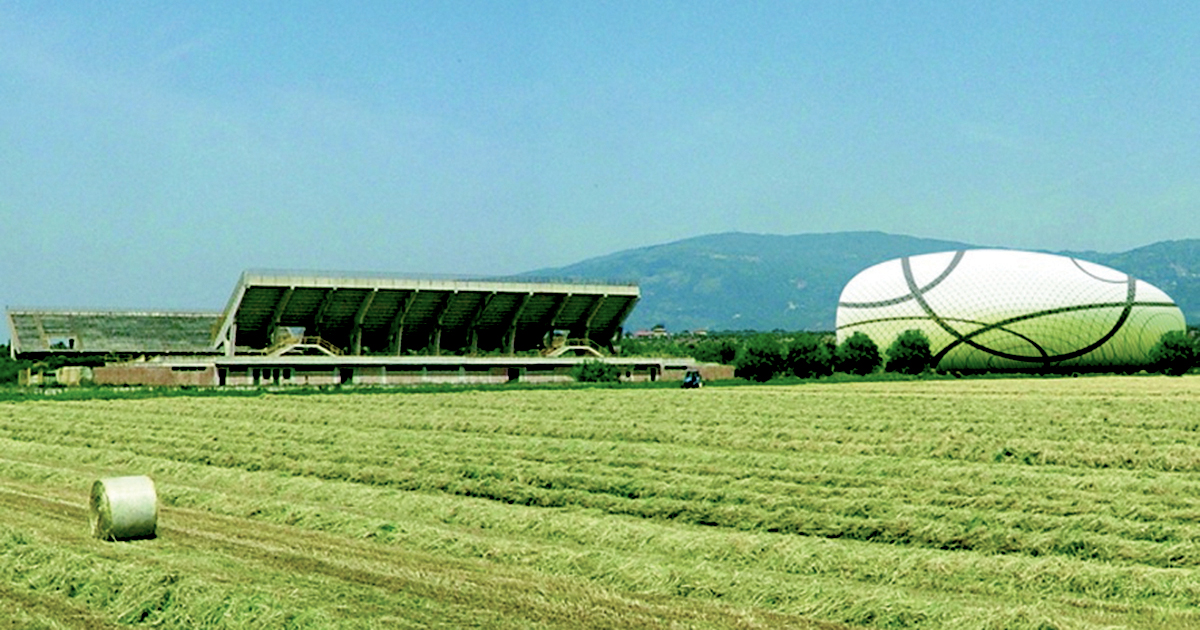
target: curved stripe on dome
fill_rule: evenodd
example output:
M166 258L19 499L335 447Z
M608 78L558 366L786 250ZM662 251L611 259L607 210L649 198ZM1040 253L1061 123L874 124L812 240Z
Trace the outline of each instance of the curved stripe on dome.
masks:
M854 308L875 308L893 305L903 303L911 300L915 297L910 288L909 294L889 299L873 302L839 302L839 307ZM921 292L927 292L935 287L948 277L951 272L955 269L963 258L966 250L958 250L949 264L943 272L932 281L920 289ZM908 257L901 259L907 263Z
M1126 281L1123 280L1115 280L1104 278L1093 273L1084 268L1080 261L1072 256L1070 260L1081 272L1101 282L1116 284L1120 284Z

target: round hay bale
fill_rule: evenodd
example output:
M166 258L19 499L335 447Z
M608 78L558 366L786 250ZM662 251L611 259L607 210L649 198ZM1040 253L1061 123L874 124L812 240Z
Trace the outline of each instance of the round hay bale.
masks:
M96 481L92 486L90 504L91 532L94 537L109 541L152 538L156 536L157 498L153 481L148 476L128 476L102 479Z

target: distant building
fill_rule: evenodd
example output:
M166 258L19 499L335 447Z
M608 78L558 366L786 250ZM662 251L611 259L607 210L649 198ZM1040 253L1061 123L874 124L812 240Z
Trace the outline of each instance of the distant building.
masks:
M665 326L660 324L655 326L649 330L643 329L634 332L631 336L642 339L657 338L665 338L670 336L670 335Z

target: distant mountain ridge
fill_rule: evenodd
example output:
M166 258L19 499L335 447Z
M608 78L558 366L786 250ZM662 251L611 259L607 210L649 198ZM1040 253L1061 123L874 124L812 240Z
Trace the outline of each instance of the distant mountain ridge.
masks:
M770 235L733 232L701 236L659 245L621 251L558 268L536 270L522 276L548 276L582 280L620 278L639 281L642 299L626 322L626 330L645 329L661 323L671 330L833 330L838 298L844 285L858 272L870 266L894 258L942 251L1000 246L972 244L874 232L849 232L789 235ZM1200 239L1165 241L1121 253L1079 252L1054 252L1109 266L1137 277L1167 292L1181 307L1189 324L1200 324Z

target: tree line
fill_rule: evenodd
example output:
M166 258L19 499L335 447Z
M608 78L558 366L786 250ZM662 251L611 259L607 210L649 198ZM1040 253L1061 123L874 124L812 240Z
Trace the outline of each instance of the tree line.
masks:
M901 333L883 350L865 333L856 332L839 345L833 333L790 332L776 331L770 333L742 332L721 333L702 336L684 335L651 339L626 339L622 345L622 355L691 357L697 361L735 365L737 377L763 382L779 377L817 378L838 373L865 375L880 371L901 374L916 375L935 371L929 339L921 330L911 329ZM1147 370L1172 375L1181 375L1196 367L1200 361L1200 347L1195 332L1172 331L1163 335L1150 354ZM1072 372L1083 371L1078 367L1045 367L1039 371L1052 372L1066 370Z
M699 362L735 365L737 377L763 382L779 377L817 378L838 373L867 375L878 371L914 375L935 371L929 339L918 329L903 331L885 350L880 350L871 338L858 331L839 345L833 333L792 332L778 331L767 333L750 331L719 333L702 336L680 335L646 339L627 338L622 343L621 354L627 356L689 357ZM1189 332L1173 331L1165 333L1150 353L1148 371L1181 376L1200 365L1200 340L1195 329ZM69 364L103 365L103 358L51 357L40 363L10 359L8 345L0 344L0 385L17 383L19 371L36 365L45 369L53 369ZM609 373L592 374L607 368L602 364L583 366L582 380L609 380Z

